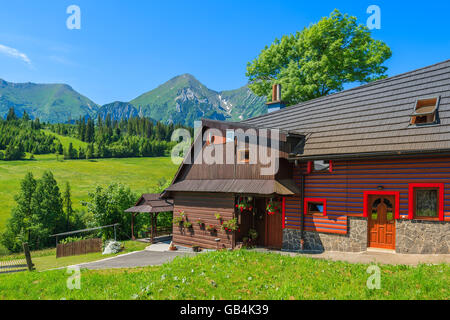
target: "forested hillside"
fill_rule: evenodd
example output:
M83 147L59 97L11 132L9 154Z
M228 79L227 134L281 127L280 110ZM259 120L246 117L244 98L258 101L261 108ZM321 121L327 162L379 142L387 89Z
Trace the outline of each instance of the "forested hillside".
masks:
M65 159L119 158L132 157L154 157L168 155L172 147L176 143L170 141L173 131L181 126L172 124L166 125L147 118L133 117L119 121L115 120L108 114L104 120L99 116L96 124L90 117L86 120L83 116L73 124L41 124L38 118L32 121L25 111L22 118L18 118L11 107L5 121L0 119L0 160L17 160L24 159L29 152L31 160L36 154L52 154L63 155Z

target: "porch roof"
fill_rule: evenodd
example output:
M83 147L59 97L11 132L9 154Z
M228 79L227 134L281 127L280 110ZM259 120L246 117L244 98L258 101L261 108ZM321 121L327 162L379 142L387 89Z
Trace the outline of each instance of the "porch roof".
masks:
M228 180L217 179L213 180L183 180L173 184L168 189L167 187L166 192L175 192L179 191L186 192L201 192L224 193L238 193L245 194L268 195L286 195L284 196L299 194L300 190L296 184L292 179L278 180L256 180L234 179Z
M134 206L124 211L130 213L153 213L166 212L173 211L173 199L162 199L160 194L143 194Z

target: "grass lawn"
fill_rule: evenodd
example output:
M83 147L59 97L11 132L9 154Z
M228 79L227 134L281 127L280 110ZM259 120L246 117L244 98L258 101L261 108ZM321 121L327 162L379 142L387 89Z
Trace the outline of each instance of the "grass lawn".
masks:
M149 244L133 241L123 241L124 250L117 254L107 255L102 255L102 253L93 253L84 255L56 258L56 249L49 249L37 251L31 253L32 261L35 265L36 271L42 271L57 268L88 262L96 261L110 257L131 252L144 250ZM7 256L0 256L0 261L4 261L20 259L25 259L23 254L14 254Z
M69 290L66 285L69 276L65 270L0 275L0 299L183 299L346 299L449 299L450 276L450 265L388 266L381 266L381 289L367 289L366 283L369 276L367 272L368 265L337 262L300 257L293 257L242 250L230 252L215 252L200 254L194 257L177 258L172 262L158 267L81 271L81 290Z
M14 197L20 186L20 182L28 171L40 178L45 170L51 170L62 189L65 182L69 181L71 185L73 205L75 209L81 208L81 201L88 199L88 192L93 191L96 184L107 185L113 182L120 182L129 186L136 193L150 192L160 178L172 179L177 169L169 157L159 158L137 158L115 159L81 160L73 160L57 161L55 155L36 156L37 161L0 161L0 231L4 228L12 208L15 204Z
M49 135L55 136L61 143L65 151L68 147L70 143L72 143L73 147L79 150L80 147L82 147L86 150L88 143L82 141L78 139L67 136L63 136L55 133L49 130L43 129L42 130L43 132Z

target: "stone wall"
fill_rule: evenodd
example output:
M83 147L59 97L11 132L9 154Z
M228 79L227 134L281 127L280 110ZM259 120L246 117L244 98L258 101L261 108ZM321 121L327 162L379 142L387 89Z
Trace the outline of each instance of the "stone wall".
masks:
M313 232L307 231L304 232L305 238L304 251L318 252L329 251L358 252L366 251L367 247L367 218L349 217L349 229L346 235ZM283 235L283 250L290 251L300 251L301 249L300 243L301 233L299 230L285 229Z
M397 220L396 225L396 252L399 253L422 254L450 254L450 222L427 221L421 220Z

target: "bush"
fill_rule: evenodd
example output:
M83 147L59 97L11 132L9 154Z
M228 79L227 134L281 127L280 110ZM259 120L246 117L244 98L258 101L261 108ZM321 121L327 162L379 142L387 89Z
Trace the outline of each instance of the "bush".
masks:
M2 245L0 243L0 256L2 256L9 255L10 253L8 249Z

